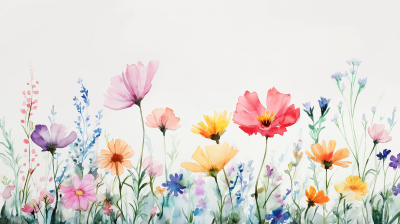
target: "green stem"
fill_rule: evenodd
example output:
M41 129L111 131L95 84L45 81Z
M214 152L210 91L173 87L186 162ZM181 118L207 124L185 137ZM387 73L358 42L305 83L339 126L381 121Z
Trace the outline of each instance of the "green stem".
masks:
M233 202L231 194L230 184L228 179L224 168L223 169L223 170L227 184L228 186L230 198L232 207L232 211L233 209Z
M339 213L339 208L341 200L345 197L342 196L342 194L340 194L340 198L338 203L337 212L338 219L337 220L337 224L339 224L339 219L340 221L339 217L339 215L338 211Z
M328 177L327 173L328 169L326 169L326 194L328 194Z
M222 216L223 204L222 197L222 193L219 186L217 179L217 177L214 177L215 180L219 191L220 199L220 209L219 207L220 211L220 224L222 224Z
M306 224L307 224L307 215L308 211L311 206L308 206L308 207L305 212L304 219Z
M374 145L367 160L366 161L363 171L363 175L362 178L364 182L365 180L365 175L364 177L365 173L366 167L373 152L377 144L377 143L374 142Z
M143 155L144 143L145 139L145 135L144 122L142 112L141 103L138 103L138 104L140 111L141 118L142 124L143 135L142 146L140 160L139 172L139 176L140 178L142 165Z
M258 203L258 183L261 172L262 171L266 156L267 152L267 146L268 140L268 136L266 136L266 144L265 151L263 159L259 173L256 181L255 188L255 199L257 208L259 223L262 223L261 215L260 210Z
M120 211L123 219L125 220L125 219L122 208L123 207L122 198L122 187L123 187L120 180L119 174L117 173L118 180L119 184L119 192L120 196L117 202L118 204L118 201L121 201Z
M167 182L168 180L167 165L167 156L166 149L165 136L165 132L163 132L164 144L165 161L165 176Z
M56 173L54 165L54 154L55 150L53 151L51 151L52 157L53 176L54 180L53 178L55 188L56 196L56 201L54 210L53 210L50 223L53 224L57 223L56 222L56 215L58 203L58 188L56 184Z

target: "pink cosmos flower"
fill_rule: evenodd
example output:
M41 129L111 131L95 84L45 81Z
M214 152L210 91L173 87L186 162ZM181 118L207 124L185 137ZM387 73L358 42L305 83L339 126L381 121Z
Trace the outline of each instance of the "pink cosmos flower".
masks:
M163 173L163 165L154 160L154 158L152 157L146 157L144 161L143 162L143 167L146 168L146 173L150 176L161 176Z
M68 209L71 208L77 209L81 208L86 211L89 205L89 201L93 201L91 202L97 201L95 194L96 183L94 182L94 178L92 174L88 174L84 176L82 182L78 176L74 176L72 181L73 183L73 188L65 185L61 185L61 192L65 194L63 198L64 203L64 207Z
M9 199L9 197L10 199L12 195L11 193L15 188L15 186L12 186L8 185L4 190L1 195L4 199L5 200Z
M40 195L39 200L45 202L47 204L52 204L54 201L54 196L51 194L45 189L43 189L40 193Z
M290 94L283 94L277 91L275 87L271 89L269 89L266 102L267 108L264 107L260 102L256 92L251 93L247 90L244 95L239 97L233 117L233 121L245 132L250 135L259 133L263 136L272 137L276 134L282 135L287 131L286 127L293 125L300 119L300 108L295 108L293 104L289 105L291 98Z
M373 126L368 128L368 132L371 138L373 139L374 143L375 144L380 143L384 143L388 142L392 140L392 136L388 136L388 130L385 130L385 128L384 124L374 124Z
M23 212L31 214L32 212L37 213L39 212L42 207L42 203L37 199L33 199L30 201L21 209Z
M151 82L154 76L158 69L159 65L159 61L150 61L148 66L144 66L141 62L136 63L138 64L127 65L126 73L119 76L114 76L111 80L111 87L109 87L106 94L104 94L105 99L104 102L104 106L110 109L115 110L119 110L131 107L132 105L137 104L139 107L141 101L149 91L152 85Z
M106 206L101 208L104 210L104 214L108 216L109 216L109 213L114 211L112 210L114 209L110 209L111 207L112 206L108 203L105 205Z
M176 117L175 116L172 109L171 109L167 107L166 109L160 108L156 109L152 111L152 114L149 114L146 118L146 125L151 128L159 128L161 132L165 135L166 130L176 130L176 129L181 127L182 126L178 124L180 120L180 118Z

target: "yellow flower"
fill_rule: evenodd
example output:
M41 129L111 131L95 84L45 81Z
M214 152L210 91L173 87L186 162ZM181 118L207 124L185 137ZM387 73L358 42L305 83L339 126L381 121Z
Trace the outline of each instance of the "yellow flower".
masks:
M335 184L335 188L337 192L342 194L347 197L345 198L349 201L353 201L357 200L360 201L362 200L362 196L365 196L368 192L368 185L367 183L362 181L362 179L358 176L354 176L350 175L346 180L340 183Z
M219 171L221 171L228 162L237 154L238 150L232 149L234 148L227 143L226 143L216 145L206 146L205 149L207 156L204 153L203 149L199 147L197 149L191 157L199 164L188 162L183 162L180 166L191 172L206 173L210 176L216 177Z
M229 124L232 114L231 112L228 119L227 116L227 112L226 110L222 113L217 114L217 111L214 111L214 118L213 116L203 115L207 125L202 122L198 123L196 127L196 125L192 125L193 127L191 130L193 133L202 135L203 137L214 140L218 143L221 135L225 132L226 129Z

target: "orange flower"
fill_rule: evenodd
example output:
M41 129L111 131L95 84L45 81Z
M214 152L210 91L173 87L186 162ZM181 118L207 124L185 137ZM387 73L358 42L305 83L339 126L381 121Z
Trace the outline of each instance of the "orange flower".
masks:
M346 164L351 164L351 162L349 161L339 161L348 157L349 157L350 152L347 148L343 148L339 150L334 153L334 150L336 145L336 141L334 140L330 140L328 145L328 149L326 146L326 142L323 140L321 145L318 143L311 145L311 149L314 155L313 157L310 153L311 152L306 151L306 154L313 160L319 163L321 163L321 167L325 169L329 169L332 170L332 164L346 168L348 165Z
M312 186L310 186L310 190L308 191L306 188L305 193L305 194L308 200L307 200L309 208L310 207L314 207L316 203L317 204L321 205L330 201L329 197L327 196L325 196L325 192L321 190L317 193L316 194L316 189Z
M163 194L166 189L167 188L160 188L160 186L157 186L156 190L156 194L158 194L163 195Z
M222 144L214 145L204 147L206 148L207 157L204 153L203 149L199 147L197 149L191 157L199 164L188 162L183 162L180 166L191 172L206 173L210 176L216 177L219 171L221 171L228 162L237 154L238 150L232 149L234 148L227 143Z
M124 141L120 139L117 139L114 144L114 139L113 139L108 143L108 147L110 151L105 150L101 150L101 153L99 163L102 166L99 168L105 169L105 173L111 170L111 174L114 175L121 175L125 172L123 166L129 169L132 169L132 165L130 160L125 160L131 158L134 154L135 152L130 150L133 149Z

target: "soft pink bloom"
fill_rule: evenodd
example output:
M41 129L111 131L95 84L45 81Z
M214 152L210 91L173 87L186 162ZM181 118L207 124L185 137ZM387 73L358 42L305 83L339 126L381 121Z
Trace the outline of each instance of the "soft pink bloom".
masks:
M39 154L35 154L35 157L39 156L37 155Z
M27 152L27 149L24 149L24 152Z
M38 164L37 162L36 166L40 166L39 162ZM36 156L37 156L37 155L36 154Z
M39 212L42 206L42 203L37 199L33 199L26 204L25 205L21 210L26 213L33 213L31 212L37 213Z
M61 192L65 194L63 198L64 203L64 207L68 209L71 208L77 209L81 208L86 211L89 205L89 201L93 201L91 202L97 201L95 194L96 183L94 182L94 178L92 174L88 174L84 176L82 182L77 175L73 177L73 188L65 185L61 185Z
M33 150L32 148L32 153L35 154L36 153L34 148Z
M36 95L40 93L38 92L40 91L36 90L32 92Z
M35 88L36 86L37 85L32 85L32 88Z
M21 120L21 123L25 123L25 121L23 120Z
M110 109L115 110L119 110L123 109L128 108L135 104L140 105L141 101L149 91L152 85L151 82L159 66L159 61L150 61L148 66L144 66L141 62L136 63L138 64L127 65L126 73L118 76L114 76L111 80L111 87L109 87L106 94L104 94L105 99L104 106Z
M32 158L31 161L34 162L35 160L35 158Z
M182 126L178 124L180 120L180 118L176 117L175 116L172 109L171 109L167 107L166 109L161 108L153 110L151 115L150 113L146 118L146 125L151 128L158 128L165 134L166 130L175 130L180 127Z
M36 81L36 84L39 84L39 81Z
M25 172L21 170L20 173L24 173Z
M26 94L24 90L22 93L25 97Z
M375 144L380 143L384 143L388 142L392 140L392 137L387 135L389 134L388 130L385 130L385 126L382 124L374 124L373 126L368 128L368 132L370 136L373 140Z
M150 176L161 176L163 173L163 165L154 160L154 158L152 157L146 157L144 161L142 166L145 168L147 168L146 171L146 173Z
M24 163L23 166L26 166L26 163Z
M19 110L21 111L21 113L25 114L26 112L26 110L24 109Z
M26 144L30 143L29 142L27 139L25 139L22 141Z
M22 180L25 181L25 176L24 177L23 175Z
M239 97L233 117L233 121L245 132L250 135L259 133L263 136L272 137L276 134L283 135L287 131L286 127L293 125L300 119L300 108L295 108L293 104L289 105L291 98L290 94L283 94L277 91L275 87L271 89L269 89L266 101L267 107L266 109L260 102L256 92L251 93L247 90L244 95Z
M156 206L154 206L153 209L152 209L150 214L153 216L156 215L157 211L158 211L158 207Z
M49 180L49 182L52 182L53 178L54 177L50 177Z
M29 89L27 92L28 95L31 95L31 93Z
M206 198L201 198L203 199L200 199L198 203L197 208L204 209L207 207L207 203L205 199Z
M31 105L29 104L25 105L28 107L26 108L30 108Z
M274 169L272 167L272 170L268 164L266 167L267 168L267 172L266 176L270 178L272 176L273 172Z
M46 178L45 177L41 177L40 180L42 182L44 182Z
M106 206L101 208L104 210L104 214L108 216L109 216L109 213L114 211L112 210L114 209L110 209L111 207L112 206L108 203L105 205Z
M54 196L51 194L45 189L43 189L40 193L40 195L39 200L45 202L47 204L52 204L54 201Z
M11 193L15 188L15 186L10 186L8 185L4 190L1 195L4 199L5 200L9 199L12 195Z

